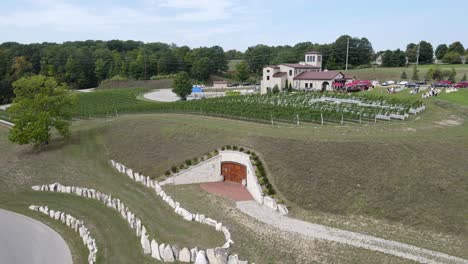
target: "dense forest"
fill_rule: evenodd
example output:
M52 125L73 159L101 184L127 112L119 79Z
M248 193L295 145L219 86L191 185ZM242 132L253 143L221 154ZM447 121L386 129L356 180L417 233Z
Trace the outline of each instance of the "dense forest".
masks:
M322 51L324 60L324 67L331 69L339 69L345 66L347 42L349 37L349 62L351 66L366 65L371 61L373 54L372 44L365 38L354 38L347 36L341 36L334 42L330 44L316 44L309 42L300 43L294 46L273 46L259 45L249 48L244 52L233 50L225 51L220 46L193 48L172 44L114 40L108 41L89 41L66 42L62 44L51 43L31 44L21 44L13 42L0 43L0 104L10 101L13 95L12 90L12 83L23 76L38 74L51 76L75 89L89 88L98 86L101 81L112 78L117 79L130 79L147 80L158 76L177 73L183 71L188 72L193 79L204 81L214 74L220 74L228 70L228 60L237 59L245 59L252 74L259 74L263 66L271 64L303 61L304 52L312 50Z
M406 50L384 51L374 53L371 42L365 38L359 38L343 35L331 44L320 44L309 42L304 42L291 46L277 46L257 45L249 48L244 52L233 50L224 51L220 46L192 48L172 44L114 40L108 41L89 41L66 42L62 44L51 43L31 44L21 44L13 42L0 43L0 104L10 102L13 96L12 83L23 76L40 74L52 77L74 89L79 89L95 87L105 79L123 80L128 79L145 80L163 77L167 75L185 71L195 80L202 81L208 80L211 75L222 75L227 78L234 75L224 75L228 70L228 60L243 59L246 63L243 68L245 77L250 75L259 77L264 66L269 64L292 63L304 60L304 53L313 50L323 52L323 67L330 70L341 69L345 68L347 48L349 39L349 68L359 68L370 67L371 62L381 55L384 67L396 67L403 66L409 63L414 63L419 51L419 64L432 64L435 54L437 58L449 63L461 63L461 55L466 52L461 42L455 42L450 45L439 45L435 51L430 43L422 41L417 44L412 43L408 44Z

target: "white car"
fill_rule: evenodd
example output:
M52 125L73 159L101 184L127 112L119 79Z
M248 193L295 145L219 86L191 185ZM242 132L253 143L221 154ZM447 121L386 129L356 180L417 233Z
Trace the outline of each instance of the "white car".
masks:
M389 80L390 81L386 81L387 85L391 85L395 84L395 81Z
M397 84L399 85L404 85L408 84L408 81L402 81Z

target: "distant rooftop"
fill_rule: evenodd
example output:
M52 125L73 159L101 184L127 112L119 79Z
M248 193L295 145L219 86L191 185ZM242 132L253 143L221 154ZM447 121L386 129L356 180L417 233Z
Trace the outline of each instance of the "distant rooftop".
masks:
M306 52L306 54L321 54L321 52L315 51L308 51L310 52Z

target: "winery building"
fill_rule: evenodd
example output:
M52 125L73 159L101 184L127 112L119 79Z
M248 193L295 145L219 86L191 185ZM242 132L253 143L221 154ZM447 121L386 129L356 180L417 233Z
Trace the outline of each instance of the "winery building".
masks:
M327 91L331 91L336 86L341 86L352 78L340 72L334 71L322 71L322 54L319 52L312 51L306 53L304 62L292 64L267 65L263 70L263 75L261 83L261 93L264 94L276 86L281 90L284 90L289 83L294 90L304 90Z

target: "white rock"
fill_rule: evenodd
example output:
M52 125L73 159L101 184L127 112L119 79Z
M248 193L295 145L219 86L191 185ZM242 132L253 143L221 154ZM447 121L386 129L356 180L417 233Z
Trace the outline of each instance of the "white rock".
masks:
M167 245L164 249L162 256L161 256L164 262L174 262L175 260L174 254L171 246L169 245Z
M164 250L166 245L163 243L159 245L159 252L161 259L163 258Z
M171 248L175 257L175 260L179 260L179 258L180 248L178 246L174 245L172 245Z
M204 221L204 223L211 226L216 227L217 223L217 221L210 218L205 218ZM208 252L207 253L208 255Z
M183 248L179 253L179 258L177 259L181 262L183 262L190 263L191 259L191 252L187 249L189 248Z
M220 222L218 223L217 223L215 227L216 229L216 231L221 231L223 226L222 227L222 223Z
M32 186L31 188L35 191L40 191L41 190L41 186Z
M228 257L228 253L227 249L223 248L217 248L213 251L215 251L215 255L216 261L211 264L227 264Z
M228 262L226 263L231 264L238 264L238 255L230 255L228 258Z
M159 251L159 246L157 242L153 239L151 242L151 253L152 251L151 255L152 257L158 260L161 260L161 257Z
M198 248L196 247L190 250L191 256L191 262L195 262L197 256L198 250Z
M278 210L280 214L285 215L287 215L289 212L286 206L282 204L278 204L277 207L278 205Z
M143 248L144 254L150 254L152 253L151 249L151 245L147 235L145 233L141 235L141 240L140 240L142 248Z
M207 264L209 263L206 256L205 252L203 250L199 250L201 251L198 251L195 262L193 263L198 264Z
M268 207L273 210L277 210L278 208L276 201L272 198L268 196L265 196L263 200L264 205Z

